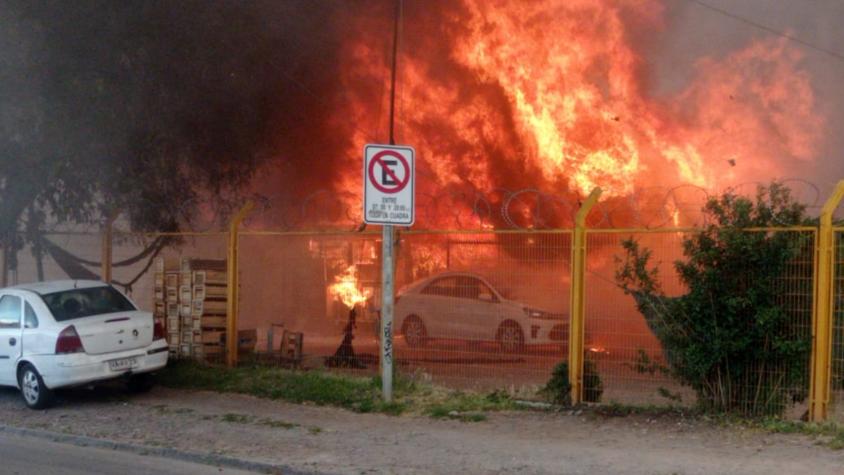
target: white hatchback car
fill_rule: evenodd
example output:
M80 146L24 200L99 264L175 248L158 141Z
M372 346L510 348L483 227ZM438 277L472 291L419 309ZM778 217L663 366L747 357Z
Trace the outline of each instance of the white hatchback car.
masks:
M430 339L455 339L475 341L497 341L502 350L508 352L521 351L525 346L543 344L566 345L568 337L568 322L564 314L547 312L503 297L488 281L479 275L463 272L447 272L416 282L398 293L395 305L396 325L408 346L415 347L420 346Z
M144 390L151 386L151 373L164 367L167 363L168 349L163 328L154 321L150 313L141 311L125 296L115 288L102 282L78 280L35 283L0 289L0 385L19 387L27 407L37 409L47 407L51 403L54 389L89 384L122 377L126 378L131 389Z

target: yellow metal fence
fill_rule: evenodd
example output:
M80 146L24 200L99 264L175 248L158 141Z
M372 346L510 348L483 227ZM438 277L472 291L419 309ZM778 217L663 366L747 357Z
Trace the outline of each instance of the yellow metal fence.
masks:
M697 402L695 392L672 376L663 346L632 298L619 287L615 274L623 255L622 240L633 238L652 251L663 289L669 297L686 293L672 263L683 257L682 243L698 229L586 229L585 220L578 220L573 230L402 231L397 234L395 353L397 370L456 388L509 391L522 397L536 396L559 363L568 361L574 401L691 406ZM335 361L328 366L361 374L377 373L379 345L377 334L380 302L380 232L284 232L241 230L237 219L227 232L156 234L111 233L109 240L100 234L70 233L52 235L54 243L82 258L91 270L104 261L112 263L111 276L117 282L131 282L132 296L141 307L151 310L155 285L146 260L124 264L160 237L173 239L161 253L180 257L227 259L230 279L229 330L255 330L254 355L238 355L236 338L232 338L224 359L234 365L238 359L273 355L284 330L304 334L303 368L323 368L336 356L344 339L350 336L355 360ZM749 230L745 232L788 235L800 244L800 251L775 281L779 304L789 317L788 331L811 344L811 358L766 362L747 377L798 366L806 376L778 387L790 418L808 414L813 420L844 417L844 227L821 226ZM19 253L18 282L64 277L68 273L48 254L35 263L28 248ZM355 326L349 334L350 308L336 295L337 286L351 278L359 299L354 306ZM830 273L824 274L824 232L830 237ZM830 312L824 316L824 298L828 298Z

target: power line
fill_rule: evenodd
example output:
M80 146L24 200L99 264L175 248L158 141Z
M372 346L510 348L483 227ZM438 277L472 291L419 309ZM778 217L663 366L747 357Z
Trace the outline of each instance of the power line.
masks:
M811 49L828 55L840 61L844 62L844 54L829 50L786 33L744 17L734 14L730 12L704 2L700 0L685 0L738 21L789 40Z

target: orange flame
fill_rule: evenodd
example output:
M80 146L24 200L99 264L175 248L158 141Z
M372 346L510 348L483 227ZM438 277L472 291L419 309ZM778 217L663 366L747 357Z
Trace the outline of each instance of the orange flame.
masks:
M824 119L816 106L810 77L803 67L801 52L785 39L756 40L724 55L700 57L693 61L688 81L671 93L658 94L650 90L651 60L635 38L665 35L665 9L661 0L538 0L527 2L496 0L461 0L441 9L414 9L414 22L404 22L405 35L399 66L399 105L396 128L399 141L416 146L420 192L447 198L450 190L470 188L483 191L535 187L554 194L586 195L596 186L603 187L605 199L630 196L647 187L688 184L715 191L738 183L781 177L793 163L815 159L823 132ZM348 101L344 120L383 129L379 105L361 83L379 84L389 75L381 37L362 36L346 45L343 85L357 100ZM349 191L350 209L359 209L359 174L348 174L337 187ZM355 128L347 154L356 161L371 129Z
M334 298L340 301L348 307L352 308L356 305L364 303L371 295L371 291L367 290L361 290L358 284L358 280L356 276L357 270L355 265L351 265L341 274L335 278L335 283L329 286L329 292Z
M609 350L605 347L600 345L591 345L587 347L587 351L591 353L600 354L609 354Z

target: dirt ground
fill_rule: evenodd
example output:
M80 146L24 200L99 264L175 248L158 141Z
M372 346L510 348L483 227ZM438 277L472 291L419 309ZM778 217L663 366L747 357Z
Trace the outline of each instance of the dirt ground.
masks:
M471 423L416 416L395 417L377 414L357 414L340 409L289 404L244 396L157 388L143 396L128 396L118 388L101 388L94 390L77 390L63 394L57 407L43 412L26 410L15 391L0 388L0 424L39 429L146 445L233 456L257 462L279 464L306 472L344 474L499 474L785 474L790 473L837 474L844 473L844 451L833 451L807 436L774 434L748 429L720 427L709 421L684 419L678 416L643 416L607 417L589 413L570 413L522 411L490 414L487 421Z

